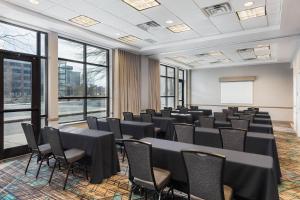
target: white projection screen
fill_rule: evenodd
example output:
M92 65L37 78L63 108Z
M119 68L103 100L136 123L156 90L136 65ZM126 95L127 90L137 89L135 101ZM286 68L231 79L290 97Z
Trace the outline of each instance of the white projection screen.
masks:
M222 82L220 83L221 91L221 103L224 104L253 104L253 81L243 81L239 82Z

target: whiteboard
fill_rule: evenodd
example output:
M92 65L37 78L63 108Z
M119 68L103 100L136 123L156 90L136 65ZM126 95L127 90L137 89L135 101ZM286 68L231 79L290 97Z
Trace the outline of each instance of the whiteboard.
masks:
M221 103L224 104L253 104L253 81L245 81L241 82L222 82L220 83L221 91Z

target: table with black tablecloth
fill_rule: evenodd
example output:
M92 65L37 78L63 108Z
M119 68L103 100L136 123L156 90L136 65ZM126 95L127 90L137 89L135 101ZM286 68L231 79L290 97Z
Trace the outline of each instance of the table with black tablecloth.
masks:
M152 138L146 138L141 141L152 143L153 163L154 166L169 170L171 173L171 180L175 188L183 191L186 189L187 181L183 160L180 152L183 150L195 150L204 152L220 154L225 156L226 160L224 174L224 184L228 185L233 188L236 195L243 198L251 200L278 200L279 198L277 183L277 179L272 157L261 155L235 151L228 150L210 147L177 142Z
M101 183L103 179L108 178L120 171L120 167L115 143L115 139L113 133L105 131L94 130L78 128L74 127L65 127L60 129L60 133L62 141L63 147L66 149L77 148L85 151L86 155L90 158L91 161L89 165L90 175L90 182L95 184L97 183ZM41 139L43 142L47 142L47 136L45 131L42 131L42 135Z
M137 121L127 121L123 120L122 122L121 120L121 126L122 134L130 135L133 136L134 139L139 139L147 137L154 137L154 125L153 123L149 123ZM108 123L106 119L98 119L98 128L99 130L110 131L110 129Z
M258 124L265 124L272 125L272 120L269 118L254 117L253 119L253 123ZM239 119L239 116L228 116L228 120L232 120Z
M192 116L192 120L193 122L199 119L200 116L204 116L204 112L200 110L190 110L186 113L183 114L190 114ZM180 111L178 110L174 110L176 111L172 111L172 113L180 113ZM189 120L188 122L190 123L190 119L186 119Z
M272 125L266 124L260 124L254 123L250 123L249 127L249 131L253 132L257 132L273 134L273 129ZM215 128L226 127L231 127L231 122L229 121L217 121L216 119L215 124Z
M186 123L191 124L193 123L193 119L192 114L176 113L171 113L171 117L176 119L176 123Z
M278 182L280 182L281 173L280 166L277 149L276 143L274 135L254 132L247 132L245 151L249 153L253 153L262 155L271 156L273 159L276 172L278 179L279 177ZM222 144L220 135L218 129L210 128L196 127L195 130L195 144L214 147L218 148L222 148Z

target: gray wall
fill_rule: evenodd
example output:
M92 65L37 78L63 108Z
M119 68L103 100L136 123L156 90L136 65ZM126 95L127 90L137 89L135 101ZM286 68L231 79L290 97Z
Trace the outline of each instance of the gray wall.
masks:
M253 106L262 106L261 110L269 111L273 120L288 121L292 121L293 91L293 72L289 64L271 64L267 65L247 66L219 68L203 69L192 70L191 83L191 104L210 105L215 105L213 106L202 106L211 108L215 111L218 111L225 107L220 104L220 86L219 79L220 77L241 76L256 76L257 79L254 82L254 102ZM268 108L270 107L282 107L280 108Z

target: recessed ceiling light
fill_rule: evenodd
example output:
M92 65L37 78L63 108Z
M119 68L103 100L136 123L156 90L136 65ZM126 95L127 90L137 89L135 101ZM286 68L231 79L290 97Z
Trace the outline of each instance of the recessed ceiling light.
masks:
M120 33L116 33L117 37L118 36L122 35Z
M179 24L167 27L169 30L175 33L178 33L187 31L191 30L191 28L185 24L183 23L181 24Z
M140 11L154 7L160 5L160 3L158 1L154 0L121 0L137 10Z
M166 23L168 24L172 24L174 22L171 20L167 20Z
M209 55L212 56L217 56L215 57L219 56L223 56L223 53L219 51L213 51L209 52Z
M249 1L245 3L244 4L245 7L249 7L255 4L254 3L253 1Z
M263 60L267 60L271 58L271 55L269 54L265 55L263 55L257 56L257 59Z
M83 15L79 15L79 16L73 18L68 21L70 21L77 24L87 27L92 26L96 24L100 23L100 22L96 20L89 17Z
M242 11L238 11L237 14L239 18L241 21L257 17L264 16L266 15L266 11L265 7L259 7L255 8Z
M37 5L39 4L39 1L37 0L29 0L30 3Z
M126 35L128 36L120 37L119 39L120 41L130 44L134 43L139 40L140 40L140 39L132 35Z

